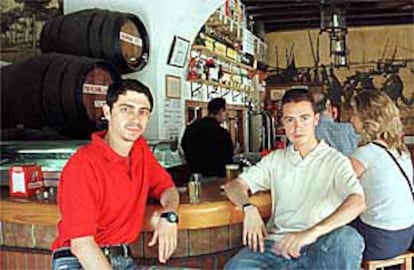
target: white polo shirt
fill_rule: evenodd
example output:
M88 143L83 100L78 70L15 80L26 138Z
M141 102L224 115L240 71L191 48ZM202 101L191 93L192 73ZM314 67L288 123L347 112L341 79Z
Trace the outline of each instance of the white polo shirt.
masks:
M309 153L303 160L299 152L294 150L293 145L289 146L286 150L277 150L264 157L259 163L240 175L249 187L252 193L259 191L270 190L272 201L272 215L267 225L268 239L278 241L285 233L302 231L315 225L335 211L350 194L363 194L362 188L356 176L349 159L336 150L327 145L324 141L321 141L314 150Z

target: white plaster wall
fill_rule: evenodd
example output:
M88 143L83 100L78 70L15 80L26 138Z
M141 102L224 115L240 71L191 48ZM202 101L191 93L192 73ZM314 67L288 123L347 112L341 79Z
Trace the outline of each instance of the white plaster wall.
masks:
M122 12L128 12L137 15L144 24L149 35L150 45L149 61L145 67L141 71L125 75L124 77L134 78L139 80L149 86L155 98L155 107L147 130L144 136L148 139L167 139L166 129L162 126L163 118L165 95L165 77L167 74L182 77L182 93L180 103L184 111L185 100L190 97L189 83L186 82L187 70L187 65L183 68L179 68L167 65L168 56L173 39L175 35L179 36L188 40L192 43L196 35L209 16L225 2L222 0L66 0L64 3L64 14L90 8L98 8L114 10ZM182 123L184 128L185 115L182 115Z

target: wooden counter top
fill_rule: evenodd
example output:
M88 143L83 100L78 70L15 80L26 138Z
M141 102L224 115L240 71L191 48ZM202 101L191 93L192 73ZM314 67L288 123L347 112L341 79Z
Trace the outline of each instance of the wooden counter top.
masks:
M188 191L180 193L180 205L178 210L178 214L180 218L179 229L191 229L189 230L217 227L232 224L241 223L243 218L242 211L228 200L223 191L220 190L221 179L213 182L202 185L201 202L196 204L190 204L188 198ZM38 201L31 199L24 199L12 198L3 196L0 202L0 221L23 224L33 224L51 226L56 225L59 220L60 216L56 203ZM143 231L152 231L162 209L158 203L149 203L146 208L143 226ZM251 201L258 207L262 217L266 218L270 216L271 212L271 200L270 195L267 191L266 193L259 193L251 197Z

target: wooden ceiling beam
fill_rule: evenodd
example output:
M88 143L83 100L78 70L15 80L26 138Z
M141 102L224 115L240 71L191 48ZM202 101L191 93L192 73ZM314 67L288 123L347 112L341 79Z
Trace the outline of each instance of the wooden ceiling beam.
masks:
M275 15L264 18L256 19L254 20L258 22L269 23L290 23L297 22L312 21L316 21L320 22L320 16L311 16L295 17L291 17L288 15L286 15L278 17ZM402 16L411 16L412 18L412 12L408 11L403 11L405 12L388 13L374 14L363 14L347 15L346 18L347 22L353 19L360 19L365 20L363 19L380 18L396 18Z
M269 0L242 0L247 9L254 9L258 7L271 6L279 7L310 6L320 5L322 1L327 5L333 4L337 5L356 4L371 4L376 3L382 5L397 5L412 4L412 0L395 0L391 1L387 0L327 0L323 1L319 0L291 1Z
M265 10L270 8L281 9L281 8L288 9L293 9L309 7L315 7L319 8L321 3L317 2L312 2L314 3L287 3L283 4L277 3L269 3L261 4L257 3L250 5L246 5L246 9L248 12L252 12L258 10Z
M414 5L398 6L382 6L375 8L369 5L354 5L346 8L345 9L346 14L365 13L363 12L376 13L393 13L401 11L414 11ZM312 9L286 9L270 8L259 10L254 11L256 12L248 12L249 15L253 17L253 19L259 19L265 16L278 14L295 16L296 15L301 15L309 13L320 13L320 7Z
M406 17L401 17L391 20L388 18L379 18L367 20L368 19L362 20L355 19L347 22L348 27L376 26L381 25L391 25L408 24L412 24L413 20L412 16L404 16ZM298 30L311 29L319 29L320 25L319 21L310 21L305 24L301 22L283 23L284 24L276 23L271 23L265 24L265 33L280 31Z
M266 32L276 29L280 31L284 29L305 29L311 27L319 28L320 22L320 14L321 2L325 5L334 5L345 9L347 24L349 26L389 25L400 24L414 24L414 0L317 0L241 0L245 5L247 15L252 18L255 22L263 24Z

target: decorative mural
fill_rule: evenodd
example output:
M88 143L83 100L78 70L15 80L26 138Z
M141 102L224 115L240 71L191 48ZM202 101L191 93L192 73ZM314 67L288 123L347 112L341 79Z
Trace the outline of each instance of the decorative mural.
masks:
M1 16L1 33L0 37L1 59L2 61L11 62L15 62L27 57L27 54L34 55L38 53L38 42L43 24L49 19L63 14L63 7L62 1L54 0L2 0L0 4Z
M317 29L296 31L276 32L267 34L267 42L269 46L269 75L267 81L267 88L271 89L276 87L301 84L323 87L330 97L333 103L341 107L343 112L341 116L342 120L347 121L349 114L349 101L354 94L362 89L375 89L387 93L400 109L406 134L414 135L414 42L414 25L401 25L397 26L383 26L352 28L348 29L347 42L347 67L335 67L330 56L330 43L328 37L321 34Z

